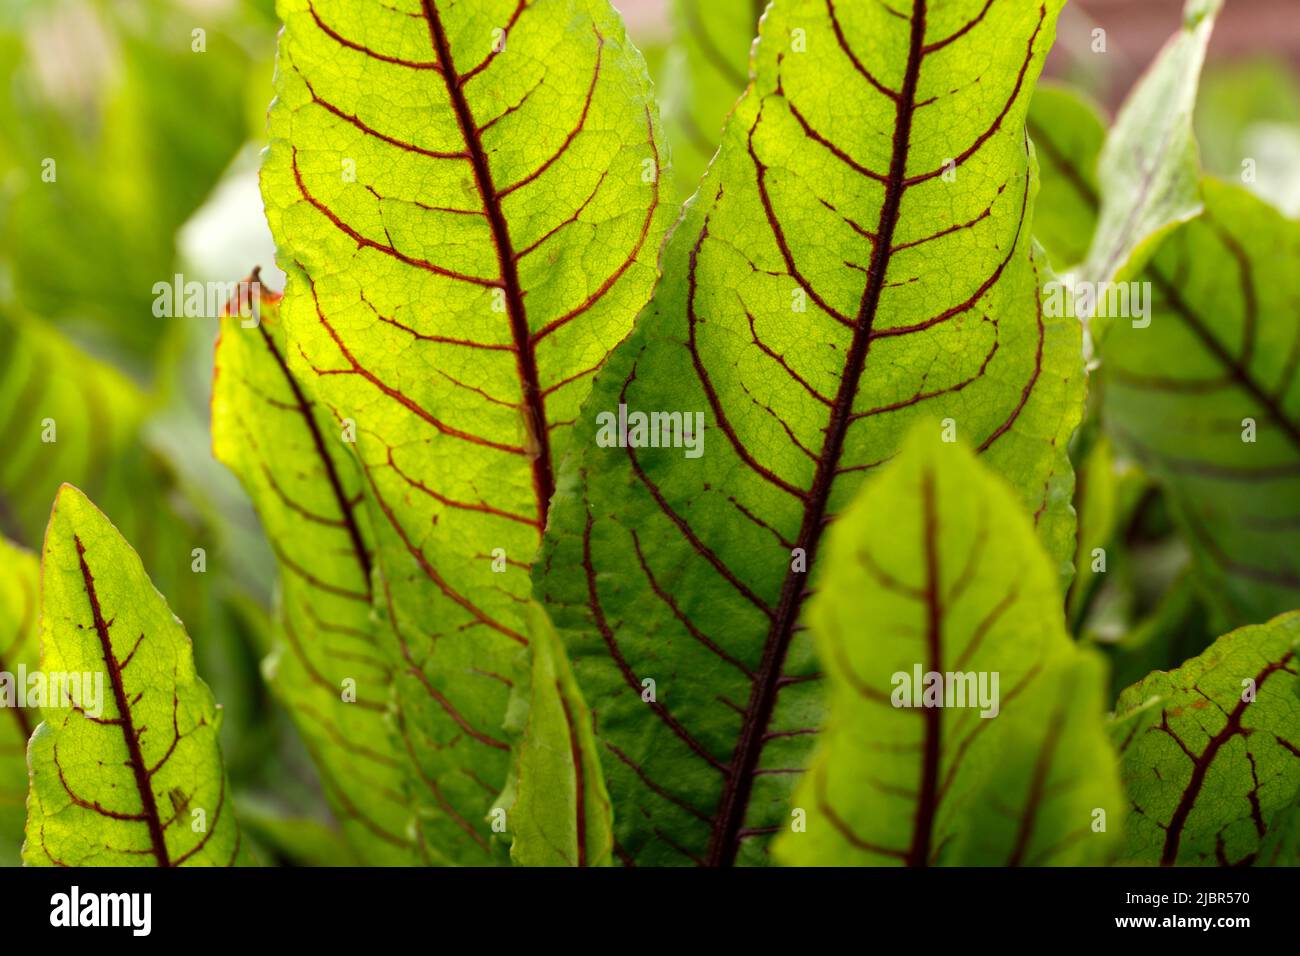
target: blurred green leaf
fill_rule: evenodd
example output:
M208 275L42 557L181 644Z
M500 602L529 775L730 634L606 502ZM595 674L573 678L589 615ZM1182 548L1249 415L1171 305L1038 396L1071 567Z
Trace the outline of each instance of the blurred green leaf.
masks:
M39 561L34 554L0 537L0 649L0 866L18 866L24 828L27 781L26 756L27 742L36 724L36 710L19 706L24 673L33 674L39 670L39 644L37 637L39 602Z
M11 54L9 93L0 104L0 122L9 134L5 158L6 215L0 222L0 243L15 298L28 310L77 331L79 338L120 354L138 370L148 369L144 357L156 348L166 324L153 315L154 283L173 278L175 232L205 196L245 139L244 87L251 57L217 20L206 20L157 0L129 5L81 1L33 7L20 23L22 53L12 36L4 40ZM195 52L194 29L205 29L203 52ZM75 269L68 266L69 250L78 250Z
M759 19L768 5L768 0L672 0L673 37L661 67L657 72L665 125L672 150L672 163L679 201L694 193L706 168L720 145L724 123L748 83L750 49L757 34Z
M1192 124L1201 67L1222 0L1187 0L1183 29L1169 41L1127 97L1097 159L1097 179L1102 185L1097 228L1081 273L1086 281L1098 283L1127 279L1140 270L1169 231L1200 213L1198 154Z
M1207 179L1203 185L1205 213L1167 238L1141 278L1152 285L1151 322L1116 320L1102 342L1103 421L1119 449L1135 458L1167 490L1175 519L1194 554L1197 579L1217 631L1267 618L1300 604L1300 566L1297 562L1293 536L1300 518L1300 359L1300 270L1275 267L1282 262L1300 262L1300 226L1240 187Z
M1080 264L1085 258L1096 228L1098 204L1096 164L1106 133L1104 122L1098 108L1080 94L1067 88L1044 82L1035 91L1027 121L1027 129L1036 148L1042 186L1035 203L1034 236L1047 249L1054 270L1059 271Z

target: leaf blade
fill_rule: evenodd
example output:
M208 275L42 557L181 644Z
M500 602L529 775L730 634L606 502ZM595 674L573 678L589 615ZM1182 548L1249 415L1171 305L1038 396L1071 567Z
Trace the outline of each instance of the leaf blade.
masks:
M832 709L816 755L792 802L806 812L807 832L785 832L774 847L779 859L795 865L1029 865L1098 863L1107 859L1110 837L1092 828L1095 808L1118 821L1123 804L1104 722L1104 670L1097 656L1076 651L1061 625L1056 577L1014 493L959 446L942 444L924 427L915 432L893 463L866 486L837 524L828 544L827 569L809 615L828 678ZM937 702L921 698L933 674L942 681Z
M545 0L454 5L433 0L363 17L353 3L282 0L281 64L262 188L288 282L283 309L294 373L316 378L322 399L355 433L355 449L375 517L380 608L392 629L403 727L421 761L421 826L447 862L487 862L492 856L486 810L507 779L510 747L501 730L514 678L523 662L527 569L541 537L557 462L572 443L572 424L594 373L649 294L669 210L661 200L661 133L643 63L606 0ZM340 178L339 165L355 160L355 183Z
M590 447L570 461L553 512L537 588L563 635L583 691L600 713L608 785L617 805L643 805L647 813L618 815L621 848L639 863L729 863L738 855L761 862L761 839L781 814L817 721L816 668L799 622L807 581L798 561L813 569L824 521L845 503L867 471L892 456L908 424L936 408L946 409L1020 488L1059 563L1068 568L1072 527L1064 446L1082 411L1078 324L1042 319L1027 228L1033 177L1021 128L1031 84L1053 32L1055 3L1027 10L970 3L944 5L932 20L901 21L878 8L777 0L765 15L755 58L756 83L738 105L700 193L667 244L657 299L601 373L584 424L617 446L621 407L644 413L698 409L720 450L678 465L676 450ZM982 251L958 284L929 265L976 241ZM871 116L887 129L916 120L916 150L905 130L884 147L864 123L830 126L847 115ZM918 105L956 87L980 92L961 114ZM817 58L784 47L796 28L836 62L833 84ZM961 85L974 61L1000 56L979 85ZM945 155L954 158L963 190L944 181ZM658 678L661 697L643 704L643 680ZM808 322L789 309L805 296ZM938 231L928 211L957 227ZM869 214L889 228L862 229Z
M1103 185L1096 231L1082 273L1091 282L1118 281L1140 269L1168 231L1200 214L1199 188L1200 168L1193 128L1193 116L1201 69L1222 0L1186 0L1182 30L1170 39L1146 74L1128 96L1098 158L1098 178Z
M233 865L246 862L217 739L221 718L210 692L194 671L192 648L185 630L150 583L137 556L108 521L80 491L65 485L56 499L42 559L42 673L93 675L101 690L48 701L28 751L30 789L24 862L29 865Z
M265 292L253 277L261 307L224 317L215 353L212 419L213 453L238 476L252 498L280 567L280 584L276 607L277 643L264 668L293 716L320 773L325 790L354 850L367 862L379 865L413 865L420 859L409 834L412 802L406 791L417 775L388 715L393 668L371 605L371 541L361 509L361 476L342 446L323 437L335 426L307 381L298 381L288 369L278 298Z
M1300 615L1292 611L1265 624L1242 628L1219 638L1207 651L1172 672L1154 672L1122 693L1116 706L1117 734L1124 733L1120 764L1134 810L1129 822L1122 861L1146 864L1235 864L1254 860L1266 835L1266 821L1290 805L1300 777L1300 751L1294 739L1300 720L1295 661Z
M1289 319L1300 296L1300 284L1291 272L1272 276L1267 266L1278 257L1300 258L1300 228L1244 189L1207 179L1202 186L1206 212L1167 238L1143 275L1154 289L1149 328L1122 321L1113 323L1101 345L1104 425L1119 447L1135 457L1170 493L1179 527L1192 549L1198 588L1220 630L1245 624L1292 609L1300 592L1300 575L1287 538L1300 494L1300 389L1290 357L1300 345L1300 326ZM1216 269L1213 281L1204 270Z
M561 643L543 609L535 604L529 608L530 649L533 661L527 722L516 765L517 798L510 809L513 836L511 861L522 866L610 866L613 857L612 808L603 780L590 713L574 679Z

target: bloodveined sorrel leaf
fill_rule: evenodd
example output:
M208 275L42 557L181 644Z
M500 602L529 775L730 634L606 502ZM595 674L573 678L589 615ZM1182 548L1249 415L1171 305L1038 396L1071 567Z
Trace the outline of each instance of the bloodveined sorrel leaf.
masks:
M77 489L64 485L55 500L42 557L41 669L48 679L80 674L80 689L65 697L52 691L27 751L30 780L24 861L27 865L231 865L250 861L242 847L218 741L221 715L207 687L195 673L190 638L147 576L138 557L104 515Z
M564 649L544 609L533 603L528 612L531 657L530 696L526 727L515 770L517 798L509 811L513 836L511 859L520 866L606 866L613 860L612 809L603 778L590 713L573 676Z
M263 190L288 283L282 310L293 368L308 377L355 444L375 513L379 601L394 626L402 716L427 780L419 810L428 841L446 861L486 862L490 847L486 811L506 780L510 749L501 732L514 671L523 658L528 569L539 541L559 461L594 373L649 296L670 204L661 201L658 123L643 62L606 0L362 3L355 0L281 0L285 22Z
M1104 666L1096 655L1076 650L1061 624L1058 578L1014 492L962 447L941 442L937 430L920 425L893 463L866 484L829 534L820 589L810 605L809 620L829 685L830 713L816 753L792 800L807 830L789 830L776 841L775 852L784 863L812 865L1031 865L1104 863L1110 837L1093 829L1094 810L1101 808L1116 826L1124 804L1105 724ZM920 706L931 673L940 676L938 705ZM974 680L955 687L963 674Z
M1044 82L1035 89L1027 120L1027 128L1040 163L1041 187L1035 203L1033 227L1035 237L1048 250L1053 268L1059 271L1082 262L1088 251L1096 227L1098 200L1097 196L1096 161L1105 139L1105 126L1097 107L1074 90Z
M373 864L412 864L419 860L410 832L414 764L388 715L392 666L371 601L371 551L359 469L335 434L338 425L316 398L313 379L296 380L289 371L278 297L262 293L260 308L237 310L223 319L215 357L212 416L213 453L234 471L250 494L280 566L280 587L276 604L277 644L265 667L299 728L320 773L324 789L356 853Z
M1272 817L1290 805L1300 783L1300 697L1297 693L1297 644L1300 639L1300 612L1291 612L1264 624L1242 628L1219 638L1207 651L1172 672L1156 671L1119 695L1113 734L1121 749L1121 770L1133 810L1127 822L1123 861L1142 864L1239 864L1253 861Z
M0 567L5 571L0 577L0 866L18 865L24 823L27 780L25 756L27 744L37 720L36 711L18 706L21 682L20 667L33 674L39 668L39 647L36 639L39 595L39 564L35 555L0 537Z
M1173 36L1129 95L1119 113L1098 158L1097 176L1103 186L1095 236L1082 270L1084 280L1099 282L1128 277L1142 266L1168 231L1200 213L1199 187L1200 168L1193 128L1193 115L1202 63L1222 0L1186 0L1182 30Z
M704 4L695 0L673 0L672 11L674 36L665 61L661 86L665 124L672 147L673 169L679 198L685 200L695 191L702 175L717 150L725 120L749 81L749 54L759 21L769 0L713 0Z
M1268 618L1300 603L1300 565L1295 556L1294 535L1300 516L1300 317L1300 271L1285 265L1300 262L1300 226L1242 188L1208 179L1203 182L1204 214L1167 237L1141 278L1152 290L1149 327L1114 319L1101 342L1104 423L1120 449L1132 455L1168 490L1175 518L1192 549L1201 591L1219 629Z
M764 860L764 835L780 823L820 718L820 686L800 614L822 531L871 469L892 456L907 426L921 415L942 419L1015 483L1066 576L1073 552L1066 443L1081 414L1083 384L1078 323L1043 317L1028 225L1034 183L1023 119L1060 4L912 3L910 20L880 5L778 0L765 14L755 55L756 80L731 116L720 151L667 247L655 302L603 371L584 412L583 427L603 445L620 445L616 412L683 415L692 448L587 446L572 458L552 517L539 585L597 720L621 849L636 863L727 863Z

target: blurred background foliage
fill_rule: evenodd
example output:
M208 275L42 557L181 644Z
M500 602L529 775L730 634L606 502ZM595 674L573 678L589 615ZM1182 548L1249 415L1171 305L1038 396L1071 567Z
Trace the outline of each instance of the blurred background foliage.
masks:
M66 480L84 489L123 531L194 638L199 669L227 710L222 742L243 822L264 862L315 864L349 862L304 749L261 678L274 564L243 491L211 457L207 419L216 318L155 318L154 285L180 273L187 280L232 282L260 264L271 288L281 285L256 183L278 31L272 0L5 0L0 11L0 409L0 534L37 551L56 487ZM1075 442L1084 541L1105 541L1114 560L1104 576L1080 576L1066 602L1075 633L1108 649L1116 688L1198 652L1210 638L1186 573L1189 556L1173 536L1163 501L1133 462L1118 460L1105 438L1086 427ZM1230 0L1212 47L1196 122L1207 170L1235 179L1247 154L1258 163L1257 189L1291 216L1300 215L1300 36L1295 34L1295 0ZM742 85L760 2L739 0L617 0L658 81L681 200L690 195ZM1048 73L1108 111L1178 23L1180 0L1073 0L1063 18ZM0 832L0 864L15 864L19 836ZM40 442L41 422L57 422L58 443ZM1096 51L1097 29L1105 30L1106 52ZM192 570L200 547L207 570Z

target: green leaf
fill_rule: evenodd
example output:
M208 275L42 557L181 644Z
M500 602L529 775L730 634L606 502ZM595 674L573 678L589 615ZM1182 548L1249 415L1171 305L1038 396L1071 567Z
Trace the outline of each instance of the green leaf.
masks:
M1300 260L1300 224L1285 218L1243 188L1206 179L1203 186L1205 213L1167 238L1142 278L1152 283L1150 327L1116 320L1102 342L1103 421L1121 451L1134 456L1168 491L1177 521L1193 550L1202 597L1213 610L1216 631L1264 619L1300 604L1300 565L1295 556L1294 531L1300 518L1300 381L1296 374L1300 336L1295 315L1300 298L1300 273L1275 264Z
M707 166L717 151L724 123L749 80L749 54L760 18L768 5L768 0L714 0L705 4L692 0L674 0L672 5L673 39L662 70L661 89L665 124L672 147L673 164L678 196L682 201L694 193Z
M1158 671L1124 691L1118 699L1113 737L1121 744L1121 769L1132 806L1122 859L1135 864L1242 864L1257 858L1271 817L1293 805L1300 778L1300 697L1297 693L1297 642L1300 638L1300 612L1291 612L1264 624L1242 628L1220 637L1207 651L1172 672Z
M1266 866L1300 866L1300 790L1298 790L1287 806L1273 817L1255 861L1255 865Z
M1039 160L1042 185L1035 204L1033 225L1035 238L1048 250L1053 268L1059 271L1082 262L1087 254L1096 226L1099 201L1095 166L1107 132L1098 107L1077 92L1045 81L1035 90L1027 121L1027 127Z
M0 350L0 437L7 452L0 462L0 529L14 541L37 542L60 480L83 484L99 495L105 493L136 440L147 406L140 389L107 363L93 359L47 323L20 314L0 313L0 332L5 344Z
M5 97L0 106L0 126L6 133L0 164L11 200L0 219L0 260L11 267L15 299L57 324L140 359L157 348L173 323L149 319L156 281L172 281L176 257L174 235L204 199L247 136L244 85L263 76L250 69L249 49L257 44L233 15L234 3L198 16L171 3L97 3L34 4L14 18L19 48L5 58ZM192 50L191 30L204 28L205 53ZM94 250L68 269L68 249Z
M289 816L269 805L245 798L240 802L240 821L244 834L256 848L258 859L286 866L339 867L355 867L363 864L352 847L339 831L310 818Z
M1104 666L1097 655L1076 650L1062 626L1056 577L1015 494L961 446L945 444L921 426L890 466L865 485L828 537L825 573L808 615L829 685L830 715L816 754L792 801L806 816L806 832L791 830L779 838L774 849L783 862L799 865L1074 865L1104 862L1123 802L1107 734ZM918 698L936 674L949 706L922 706ZM1103 810L1108 829L1094 831L1094 810Z
M1199 93L1196 114L1196 130L1205 172L1228 179L1245 178L1242 173L1251 170L1249 188L1293 217L1300 215L1300 185L1294 175L1300 143L1300 75L1280 56L1269 54L1218 62L1206 73Z
M195 674L190 638L149 580L138 557L104 515L77 489L65 485L55 500L42 557L41 670L50 681L62 678L75 690L69 695L51 690L28 750L30 781L24 862L29 865L168 866L246 863L218 742L221 715L207 687Z
M316 396L313 379L297 380L289 371L278 297L265 292L254 274L248 288L259 292L260 307L223 318L216 351L212 414L213 453L240 478L253 501L279 563L280 585L276 603L276 645L264 668L293 717L317 765L326 793L353 847L365 862L378 865L414 864L420 860L409 832L415 768L405 742L394 730L388 711L393 669L377 618L372 614L370 532L361 509L362 479L356 464L333 434L338 426Z
M607 866L612 860L612 809L603 778L590 714L574 679L562 645L544 610L534 603L528 611L532 669L530 679L530 704L516 771L518 798L510 809L511 829L514 835L510 857L519 866Z
M1121 537L1150 484L1149 479L1129 462L1117 460L1112 444L1104 434L1097 434L1077 468L1075 504L1078 515L1078 529L1074 576L1067 594L1067 619L1072 633L1079 633L1092 598L1118 560L1124 560L1127 544Z
M25 755L27 744L35 725L34 712L18 705L22 672L35 673L39 666L39 646L36 638L39 595L39 564L35 555L0 537L0 566L6 570L0 578L0 712L0 790L0 866L17 866L24 827L27 780Z
M1103 187L1096 232L1082 271L1084 279L1094 282L1121 281L1138 271L1170 230L1196 216L1202 210L1199 189L1200 168L1193 128L1194 108L1201 69L1221 0L1186 0L1182 30L1171 38L1150 68L1128 96L1104 144L1098 162L1098 178Z
M1031 88L1053 36L1057 2L1041 6L956 2L900 20L881 5L778 0L762 19L754 84L733 113L718 156L664 251L664 277L651 307L602 372L580 425L592 441L570 460L551 518L538 585L598 720L608 785L616 807L617 841L635 863L764 861L762 834L781 823L796 774L808 753L821 708L815 663L800 619L823 529L917 419L942 420L1014 483L1065 578L1073 558L1072 480L1065 446L1081 415L1083 380L1078 322L1043 317L1028 227L1034 180L1023 122ZM677 447L617 447L619 406L631 413L681 415Z
M660 132L644 64L606 0L495 0L489 3L409 2L382 9L350 0L280 0L283 33L263 190L287 283L282 314L295 373L315 379L319 397L354 438L376 524L376 562L384 582L377 599L394 629L394 659L403 662L396 690L424 778L419 811L427 843L446 862L488 862L492 832L484 815L508 777L510 748L501 731L515 669L526 664L524 601L559 462L574 440L573 423L597 367L628 330L655 282L657 249L671 210L660 198Z

